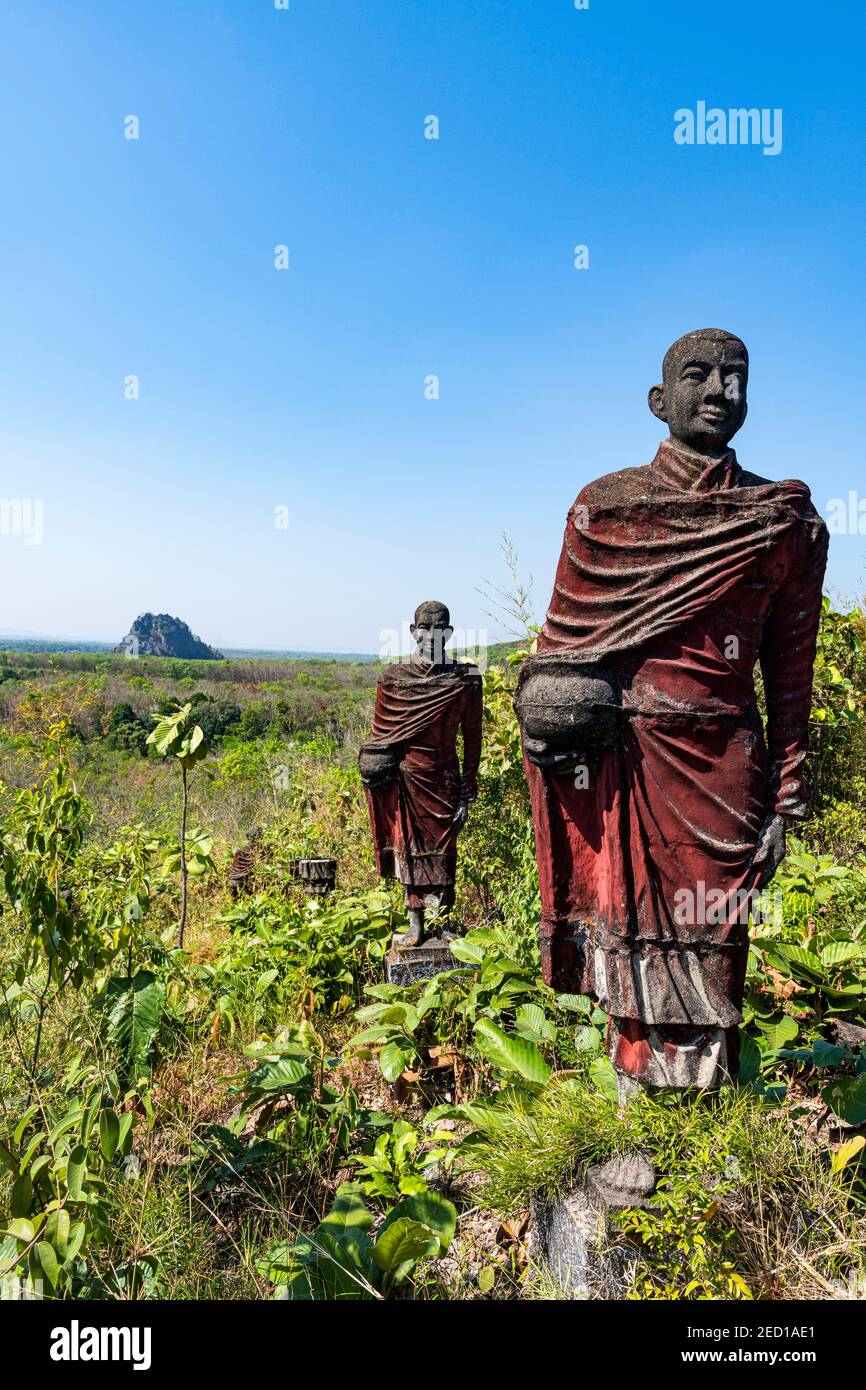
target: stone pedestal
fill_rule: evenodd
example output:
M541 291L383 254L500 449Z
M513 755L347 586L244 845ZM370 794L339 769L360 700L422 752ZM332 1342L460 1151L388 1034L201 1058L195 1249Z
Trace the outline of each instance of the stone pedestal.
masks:
M609 1213L628 1206L646 1205L655 1183L655 1173L646 1159L632 1155L589 1168L584 1179L570 1191L551 1199L536 1198L531 1205L532 1231L530 1250L532 1257L547 1268L567 1297L575 1300L592 1299L615 1300L624 1298L638 1254L634 1249L616 1242L618 1235L610 1230Z
M453 955L447 942L439 938L430 938L421 945L402 948L396 945L392 946L385 958L387 982L405 986L430 979L441 972L458 968L459 963Z

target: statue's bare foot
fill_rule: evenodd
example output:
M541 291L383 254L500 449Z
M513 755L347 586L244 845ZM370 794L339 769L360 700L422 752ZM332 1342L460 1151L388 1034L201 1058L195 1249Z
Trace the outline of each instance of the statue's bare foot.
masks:
M400 950L421 946L424 941L424 924L423 919L419 919L415 914L410 912L410 925L406 932L396 934L393 940L394 948Z

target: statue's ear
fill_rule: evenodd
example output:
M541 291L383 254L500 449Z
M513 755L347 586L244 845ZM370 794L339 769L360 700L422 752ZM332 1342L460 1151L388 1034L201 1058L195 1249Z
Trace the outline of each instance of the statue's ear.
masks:
M410 632L413 637L414 637L416 630L416 626L413 622L411 625L410 623Z
M444 641L447 645L453 635L454 630L453 626L448 626L442 629L444 636Z
M648 395L648 404L651 411L655 417L664 422L667 422L667 416L665 390L664 386L660 384L650 388Z

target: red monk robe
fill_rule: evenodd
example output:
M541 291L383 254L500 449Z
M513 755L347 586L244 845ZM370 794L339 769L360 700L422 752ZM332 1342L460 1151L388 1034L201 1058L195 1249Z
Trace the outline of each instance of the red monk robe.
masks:
M611 1016L607 1049L618 1070L650 1084L713 1085L724 1072L735 1073L748 942L748 909L742 906L759 885L760 871L752 863L765 820L776 811L797 819L808 812L803 770L828 536L802 482L769 483L741 470L732 450L717 462L666 441L650 466L609 475L584 488L569 516L550 609L537 646L542 666L561 653L601 664L621 682L624 713L622 747L604 749L590 782L526 765L535 824L543 915L540 929L545 979L560 989L591 993ZM758 659L763 670L768 718L766 735L756 706L753 671Z
M468 803L476 797L482 733L482 683L477 667L455 661L431 666L415 655L411 660L385 667L378 684L371 738L365 747L392 750L400 760L396 779L383 786L366 787L378 872L383 876L403 883L408 908L424 908L430 893L444 909L453 905L459 828L453 820L461 800ZM457 755L457 730L463 734L463 777Z

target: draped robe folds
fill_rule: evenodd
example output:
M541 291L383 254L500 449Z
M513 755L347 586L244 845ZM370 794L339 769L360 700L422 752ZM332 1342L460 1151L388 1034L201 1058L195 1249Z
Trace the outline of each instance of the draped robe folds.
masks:
M458 830L453 819L461 800L470 801L477 795L477 775L480 758L482 721L482 684L478 669L468 664L453 662L433 667L415 659L386 667L378 684L372 734L365 747L392 750L400 760L397 778L383 786L366 788L378 873L403 883L409 908L424 907L431 893L446 907L453 904L456 871ZM457 757L457 733L463 729L463 777Z
M541 938L544 978L561 990L591 993L610 1016L608 1051L618 1069L648 1084L713 1084L736 1067L748 944L749 909L761 876L753 861L765 821L775 812L798 818L808 813L803 768L828 537L804 483L766 481L741 470L733 451L714 461L665 442L651 465L606 476L584 489L569 514L551 605L536 650L523 671L556 668L557 658L602 665L622 685L623 731L617 747L604 748L583 778L526 766L535 825L542 905ZM763 671L767 711L766 735L756 704L753 671L758 660Z

